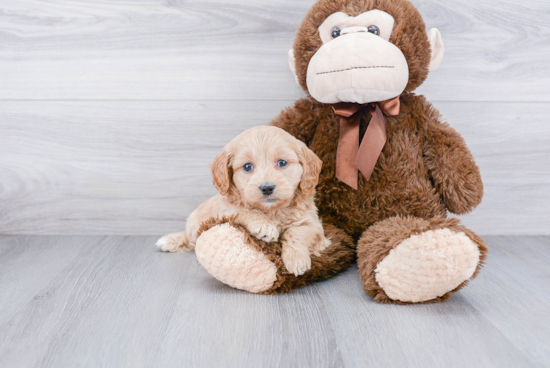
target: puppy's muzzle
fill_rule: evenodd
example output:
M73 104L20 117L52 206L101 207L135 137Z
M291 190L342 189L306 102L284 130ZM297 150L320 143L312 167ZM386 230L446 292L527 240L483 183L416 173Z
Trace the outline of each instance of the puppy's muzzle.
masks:
M263 195L268 196L272 194L273 194L274 191L276 186L274 184L270 183L264 183L266 184L262 184L259 188Z

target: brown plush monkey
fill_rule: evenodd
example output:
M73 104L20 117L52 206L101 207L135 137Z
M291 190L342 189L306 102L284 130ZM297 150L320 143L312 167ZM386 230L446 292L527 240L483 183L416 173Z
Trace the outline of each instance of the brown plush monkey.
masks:
M272 124L286 130L307 144L323 161L316 202L328 236L332 237L334 244L319 257L313 257L312 269L300 277L291 276L280 262L280 248L278 244L260 242L249 236L239 224L225 220L212 221L204 226L204 232L197 243L197 257L207 270L229 285L253 292L268 293L284 292L335 275L352 261L355 244L360 274L365 291L379 302L413 303L443 301L477 275L486 255L487 247L480 237L447 216L447 212L462 214L471 211L482 199L483 187L479 171L462 137L441 120L440 114L425 98L412 93L440 63L443 55L443 44L436 28L427 32L418 10L408 0L319 0L309 11L298 30L293 49L289 52L290 64L298 82L308 94L273 120ZM239 273L252 272L262 281L261 287L239 284ZM223 237L228 225L234 234L223 244L213 244Z

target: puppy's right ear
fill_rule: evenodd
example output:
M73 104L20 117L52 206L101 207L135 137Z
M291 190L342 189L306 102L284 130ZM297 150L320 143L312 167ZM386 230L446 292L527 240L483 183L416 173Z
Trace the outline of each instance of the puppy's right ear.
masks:
M225 150L219 154L218 154L211 165L211 171L213 178L213 183L216 188L220 193L222 195L227 195L229 191L231 185L232 175L232 171L229 166L230 164L231 157Z

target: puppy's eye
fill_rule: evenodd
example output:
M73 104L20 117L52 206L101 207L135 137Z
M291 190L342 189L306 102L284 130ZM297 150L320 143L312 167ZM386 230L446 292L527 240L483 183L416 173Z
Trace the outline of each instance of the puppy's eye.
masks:
M277 162L277 166L281 168L283 168L287 166L288 164L288 162L284 160L280 160Z
M253 167L254 166L250 163L245 163L247 164L243 165L243 169L245 172L249 172L252 171Z
M373 34L378 36L379 34L380 36L380 31L378 27L374 25L372 25L368 27L368 32L373 33Z
M332 28L331 32L331 36L333 39L338 37L339 36L341 31L338 27L333 27L335 28Z

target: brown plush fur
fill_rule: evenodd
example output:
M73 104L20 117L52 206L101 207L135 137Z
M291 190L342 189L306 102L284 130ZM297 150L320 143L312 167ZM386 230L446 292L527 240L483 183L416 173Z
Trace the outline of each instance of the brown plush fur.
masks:
M297 78L307 93L306 74L309 61L322 44L318 32L319 25L332 13L342 11L352 16L374 9L385 11L394 17L395 23L390 40L405 54L409 67L409 83L400 98L402 108L398 116L386 117L387 140L369 182L359 173L358 191L335 179L336 153L339 134L339 118L334 113L331 105L319 103L310 97L298 100L293 106L283 111L271 124L284 129L307 144L323 162L317 193L316 203L323 221L342 229L356 240L362 239L358 245L358 257L365 290L377 300L383 302L396 302L388 298L372 277L372 270L400 240L420 228L446 228L463 230L478 246L484 260L487 249L481 238L452 219L444 219L448 211L459 214L467 213L479 204L483 195L483 186L478 168L462 137L442 120L438 111L423 97L412 93L427 78L430 59L430 48L424 23L419 13L408 0L320 0L312 6L298 30L294 46ZM366 110L360 121L360 137L363 137L371 117ZM405 220L393 228L386 222L397 217ZM449 298L447 294L431 301L441 301Z
M458 233L463 232L479 247L480 253L480 261L476 270L472 278L476 277L486 258L487 251L487 247L483 240L470 230L459 224L459 220L454 218L447 219L440 217L429 220L412 217L395 216L384 220L377 223L364 232L358 243L358 263L360 270L360 275L365 289L377 302L388 303L411 304L405 302L392 300L378 284L375 278L375 270L377 266L389 253L393 249L406 239L413 235L427 231L447 228ZM450 297L449 293L440 297L427 301L427 303L444 301ZM455 292L467 285L468 281L465 281L451 292Z
M444 216L447 210L460 214L468 212L480 203L484 191L479 171L463 139L456 131L440 121L438 112L422 96L406 93L401 96L401 113L394 117L386 117L387 141L369 181L359 174L358 190L354 190L335 177L336 155L339 132L339 117L334 114L331 105L322 104L310 99L298 100L293 107L286 110L271 123L286 130L306 143L323 162L317 193L317 205L323 221L337 226L357 240L368 227L381 220L398 215L413 216L426 219ZM364 134L371 116L367 111L360 122L360 138Z
M287 271L281 258L282 252L282 245L278 242L266 242L259 240L250 234L245 225L240 223L235 217L225 218L212 218L203 223L199 230L199 235L213 227L220 224L227 223L243 232L247 243L253 248L264 253L277 267L277 278L272 287L261 294L267 294L286 293L298 288L301 288L309 284L329 278L346 269L355 258L355 248L352 239L341 230L331 225L324 225L325 236L331 239L331 244L317 256L312 255L311 260L311 269L301 276L297 276Z

